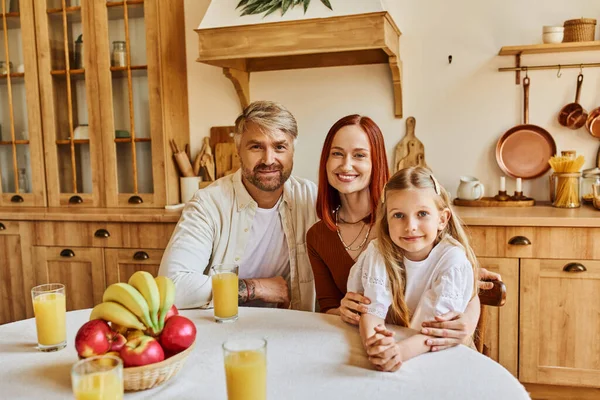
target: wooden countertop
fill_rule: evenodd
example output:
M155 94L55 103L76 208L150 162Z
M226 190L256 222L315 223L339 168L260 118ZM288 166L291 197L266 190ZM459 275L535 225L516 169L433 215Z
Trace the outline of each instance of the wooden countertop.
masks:
M596 210L590 205L583 205L582 207L574 209L567 209L555 208L548 204L543 204L530 207L475 207L453 206L453 208L466 225L477 226L526 226L569 227L600 227L600 210Z
M77 208L73 207L55 208L42 208L21 207L19 208L0 208L0 221L5 220L10 220L51 221L85 221L118 222L177 223L180 217L182 209L176 210L154 209L103 208Z

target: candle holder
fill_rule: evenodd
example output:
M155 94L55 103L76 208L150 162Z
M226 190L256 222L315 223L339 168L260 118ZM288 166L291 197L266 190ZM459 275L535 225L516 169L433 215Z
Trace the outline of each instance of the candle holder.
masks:
M496 196L494 196L494 199L498 201L507 201L511 200L511 196L508 195L505 189L504 191L500 190Z
M515 191L513 196L511 196L510 200L515 201L520 201L529 200L529 198L525 196L524 196L522 191Z

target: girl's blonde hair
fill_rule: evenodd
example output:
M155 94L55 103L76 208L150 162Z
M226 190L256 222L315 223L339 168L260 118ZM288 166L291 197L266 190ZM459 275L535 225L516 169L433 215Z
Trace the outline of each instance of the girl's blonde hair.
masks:
M450 210L451 215L445 228L438 232L435 245L446 235L452 238L454 243L463 248L469 261L473 267L474 277L473 295L477 294L478 261L470 245L469 240L460 220L454 212L451 206L450 195L437 181L430 170L422 167L410 167L401 170L392 176L384 188L377 216L377 233L379 250L385 261L386 270L393 295L393 301L387 317L391 323L404 326L409 326L411 316L405 301L406 273L405 267L403 262L404 254L403 250L393 242L390 236L387 215L387 205L388 195L391 191L410 189L433 189L436 194L435 203L440 212L446 209Z

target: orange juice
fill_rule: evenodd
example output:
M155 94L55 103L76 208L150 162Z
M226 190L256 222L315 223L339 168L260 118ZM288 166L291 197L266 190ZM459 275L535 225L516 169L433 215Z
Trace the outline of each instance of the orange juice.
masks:
M266 355L264 351L258 350L247 350L245 351L233 352L225 355L225 367L227 387L228 400L266 400Z
M76 400L119 400L123 399L124 388L123 387L123 382L115 371L110 371L106 372L102 372L81 376L75 385L74 392Z
M214 308L214 314L217 319L227 319L237 317L238 311L238 275L232 272L227 272L223 273L219 273L212 276L212 284Z
M38 344L44 346L50 346L59 344L66 341L66 299L64 293L43 293L34 297L33 302L37 333L38 340Z

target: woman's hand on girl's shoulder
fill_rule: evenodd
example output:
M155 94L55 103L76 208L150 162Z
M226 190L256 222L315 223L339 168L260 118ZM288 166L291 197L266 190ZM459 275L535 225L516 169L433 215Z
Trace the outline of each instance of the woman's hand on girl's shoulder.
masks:
M487 270L484 268L479 268L479 273L478 288L482 290L488 290L493 288L493 283L488 281L501 281L501 275Z
M361 294L352 292L347 292L343 299L341 301L339 309L339 313L343 321L354 325L358 325L360 320L360 315L368 311L367 305L370 304L370 300L366 297Z

